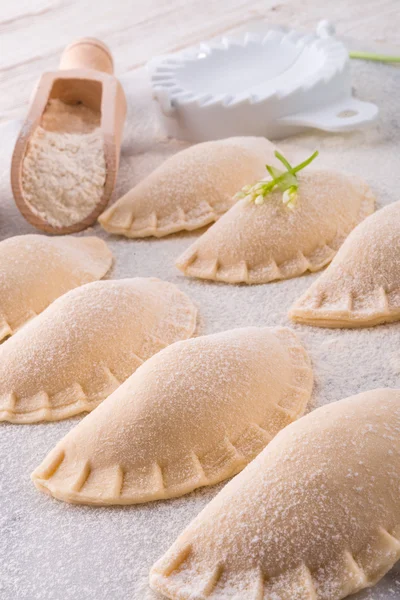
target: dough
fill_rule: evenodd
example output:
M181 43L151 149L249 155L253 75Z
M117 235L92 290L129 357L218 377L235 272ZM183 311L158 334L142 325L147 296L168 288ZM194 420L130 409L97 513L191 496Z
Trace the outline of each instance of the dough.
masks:
M65 418L94 408L110 394L148 358L169 344L192 335L195 328L196 310L190 300L172 284L152 278L137 278L123 280L94 282L72 290L57 300L40 315L0 347L0 419L17 423L29 423L44 420L52 421Z
M88 416L61 441L31 476L39 489L65 501L90 504L129 504L183 495L198 487L217 483L239 471L263 449L280 429L303 414L311 393L313 376L308 356L293 332L286 328L263 328L249 327L178 342L163 350L145 363L100 406Z
M152 236L160 237L182 230L193 230L204 226L216 220L235 203L234 195L246 184L252 184L266 175L265 163L278 164L274 154L275 146L265 138L251 137L234 137L228 139L197 144L174 155L102 214L98 220L106 231L134 238Z
M224 599L338 600L376 583L400 557L400 390L381 389L363 393L318 409L285 428L249 466L223 489L185 530L166 554L151 570L150 581L152 588L175 600L201 598Z
M348 234L357 224L373 211L374 199L365 183L356 178L329 171L315 171L309 169L298 174L299 186L296 206L291 210L282 203L282 191L278 189L267 196L264 204L258 205L241 200L215 224L188 248L175 264L185 275L231 283L261 283L298 276L307 271L317 271L330 262Z
M371 215L350 234L330 266L310 287L293 306L290 311L290 318L298 322L321 327L356 327L371 326L386 322L398 320L400 315L400 202L396 202Z
M86 283L102 278L112 265L112 255L106 244L98 237L64 237L52 238L41 235L28 234L9 238L0 242L0 340L12 334L23 325L45 309L52 302L67 291Z

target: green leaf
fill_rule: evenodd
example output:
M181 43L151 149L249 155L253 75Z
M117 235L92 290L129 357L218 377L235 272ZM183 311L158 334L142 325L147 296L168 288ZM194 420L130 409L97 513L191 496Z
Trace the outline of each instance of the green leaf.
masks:
M285 172L275 167L270 165L266 165L266 168L274 181L276 179L278 178L284 174Z
M295 175L289 172L285 172L282 177L277 180L276 183L279 188L282 192L286 191L288 188L293 187L298 187L298 183L297 179Z

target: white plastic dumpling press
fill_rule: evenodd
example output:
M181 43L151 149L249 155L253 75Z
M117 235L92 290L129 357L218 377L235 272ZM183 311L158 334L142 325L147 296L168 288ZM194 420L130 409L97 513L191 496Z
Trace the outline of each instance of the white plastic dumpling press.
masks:
M276 28L263 33L246 33L227 37L151 61L149 65L154 96L158 102L162 120L169 136L194 142L198 142L238 135L261 135L277 139L311 128L334 132L341 132L355 129L374 120L378 112L376 105L352 97L348 50L325 27L319 27L318 34L308 35Z

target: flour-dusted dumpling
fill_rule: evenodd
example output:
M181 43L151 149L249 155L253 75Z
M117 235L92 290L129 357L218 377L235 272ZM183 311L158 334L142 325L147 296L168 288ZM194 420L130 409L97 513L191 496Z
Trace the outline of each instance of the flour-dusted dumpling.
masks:
M28 234L9 238L0 242L0 340L12 334L23 325L45 309L52 302L67 291L86 283L102 278L108 271L112 263L112 255L106 244L98 237L64 237L52 238L41 235Z
M172 284L153 278L136 278L114 281L102 281L87 284L69 292L57 300L40 315L18 332L0 348L0 419L17 423L28 423L44 420L58 420L86 411L90 411L109 395L148 358L171 343L191 336L195 328L196 310L189 298Z
M292 210L282 202L282 193L279 189L266 196L264 204L260 205L241 200L215 224L188 248L178 260L176 265L185 275L231 283L242 283L255 284L298 276L307 271L319 270L331 260L349 232L374 209L374 200L367 185L359 179L330 171L309 171L298 174L299 185L297 202Z
M166 554L151 570L150 585L171 599L182 600L211 597L215 600L279 600L339 600L377 582L400 557L400 390L383 389L367 392L320 408L285 428L247 468L230 482L185 530Z
M315 326L328 327L356 327L371 326L400 319L400 202L396 202L371 215L350 234L330 266L309 288L290 310L290 317L295 321Z
M251 184L265 176L265 163L276 164L276 159L274 155L275 146L266 139L259 137L234 137L228 139L197 144L174 155L109 208L98 219L105 230L132 238L152 236L160 237L182 230L194 230L215 221L235 203L234 195L246 184Z
M175 343L148 360L96 410L89 415L58 444L32 476L36 487L64 501L92 504L128 504L179 496L201 486L214 484L238 472L264 448L279 430L303 414L311 393L313 377L308 356L293 332L286 328L264 328L248 327Z

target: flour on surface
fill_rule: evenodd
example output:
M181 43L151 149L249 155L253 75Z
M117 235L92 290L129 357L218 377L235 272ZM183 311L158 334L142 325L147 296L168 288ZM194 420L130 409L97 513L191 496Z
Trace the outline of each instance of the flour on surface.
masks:
M68 226L80 222L92 212L102 197L106 176L106 166L103 145L103 134L100 128L100 112L94 111L83 105L68 105L59 100L50 100L39 125L29 140L28 149L23 161L22 182L24 197L32 212L54 227Z
M223 485L202 489L182 498L130 507L91 508L66 505L39 493L29 480L29 474L64 435L76 425L77 419L30 426L5 425L1 427L0 459L0 556L8 557L1 566L0 600L110 600L166 600L148 588L149 569L204 506L216 495ZM174 261L203 231L174 235L164 239L130 240L112 237L96 226L95 234L106 240L116 258L111 278L146 276L160 277L174 283L192 299L199 309L199 334L209 334L237 327L291 325L287 318L288 309L319 275L307 275L289 280L258 286L228 285L185 278L174 266ZM330 135L320 132L311 132L293 139L278 142L284 155L300 161L316 149L320 151L320 167L353 173L369 182L377 197L378 207L399 200L400 178L398 163L400 70L395 67L357 61L352 64L354 89L359 97L378 104L381 109L380 120L372 128L343 135ZM293 326L312 359L316 382L310 409L366 390L384 386L400 387L400 322L362 330L329 331L298 325ZM116 196L120 197L170 155L184 147L185 143L163 138L152 108L147 74L143 69L123 78L129 104ZM15 207L9 187L9 169L14 129L9 128L3 138L0 165L0 190L3 201L0 207L0 238L34 231ZM400 564L376 586L355 596L353 600L400 600Z

